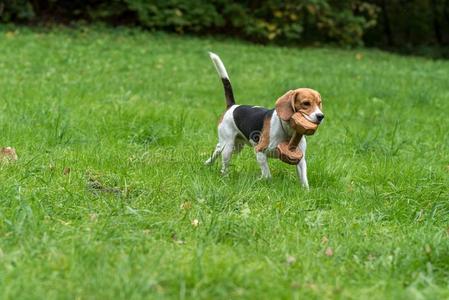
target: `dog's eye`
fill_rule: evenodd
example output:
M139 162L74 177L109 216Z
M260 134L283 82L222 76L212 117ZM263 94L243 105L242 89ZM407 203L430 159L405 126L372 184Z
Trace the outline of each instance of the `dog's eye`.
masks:
M306 101L302 103L304 104L302 105L306 106L310 106L311 103L308 101Z

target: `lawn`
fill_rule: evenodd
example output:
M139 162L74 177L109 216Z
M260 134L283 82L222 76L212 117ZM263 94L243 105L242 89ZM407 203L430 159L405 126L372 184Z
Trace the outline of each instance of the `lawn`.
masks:
M23 28L0 28L0 146L15 146L19 161L0 165L0 299L423 299L449 299L449 62L415 57L403 57L375 50L355 49L263 47L233 40L200 39L136 31L88 28L78 30L58 29L45 32ZM272 181L259 181L260 171L250 147L233 159L228 177L221 177L219 164L209 167L202 165L215 147L217 119L225 107L221 83L206 52L212 50L220 55L229 71L237 102L273 107L274 101L288 89L311 86L322 94L326 119L316 134L308 139L309 192L299 186L293 166L271 159Z

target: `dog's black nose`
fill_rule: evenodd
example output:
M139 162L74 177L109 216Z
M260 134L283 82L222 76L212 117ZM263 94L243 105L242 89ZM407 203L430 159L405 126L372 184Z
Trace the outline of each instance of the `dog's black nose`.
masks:
M324 118L324 114L320 113L316 114L316 117L319 122L321 122Z

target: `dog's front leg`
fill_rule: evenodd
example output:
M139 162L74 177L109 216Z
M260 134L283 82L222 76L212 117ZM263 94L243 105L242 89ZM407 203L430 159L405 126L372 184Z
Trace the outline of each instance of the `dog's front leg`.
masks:
M297 167L297 173L302 186L307 189L309 189L309 187L307 175L307 166L305 156L299 161L299 162L296 167Z
M307 174L306 151L307 145L305 137L303 136L300 141L299 145L299 149L303 152L303 157L299 162L296 167L297 169L297 173L301 184L304 188L309 189Z
M262 172L262 176L260 176L264 179L268 179L271 178L271 174L269 168L267 160L267 156L265 153L261 152L256 152L256 156L257 162L258 162Z

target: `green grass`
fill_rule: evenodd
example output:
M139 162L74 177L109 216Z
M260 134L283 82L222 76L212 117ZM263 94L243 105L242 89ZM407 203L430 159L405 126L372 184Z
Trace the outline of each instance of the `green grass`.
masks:
M239 299L336 299L423 299L449 298L449 62L399 56L371 50L299 49L257 46L234 41L188 38L134 31L94 29L38 31L4 28L0 33L0 145L16 147L20 160L0 166L0 299ZM228 178L219 176L219 163L210 168L202 165L215 146L217 120L224 107L221 84L208 57L207 50L218 52L228 68L238 102L273 107L274 101L288 89L311 86L322 93L326 120L315 136L309 137L309 193L299 187L293 167L274 160L270 161L273 180L259 182L260 170L249 147L233 160Z

